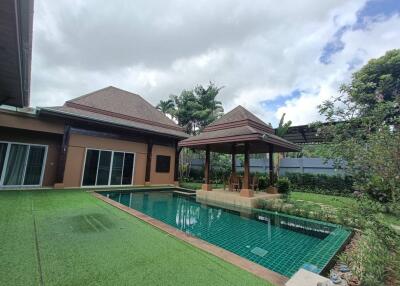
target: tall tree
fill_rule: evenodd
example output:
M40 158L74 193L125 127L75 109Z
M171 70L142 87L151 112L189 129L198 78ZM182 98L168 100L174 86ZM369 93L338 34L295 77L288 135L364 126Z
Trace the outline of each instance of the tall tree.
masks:
M192 135L196 134L196 130L198 130L198 118L195 113L202 109L202 106L198 102L193 90L183 90L179 96L173 95L172 98L174 99L176 108L175 113L177 121L179 125L185 128L186 133Z
M200 85L196 86L194 90L198 102L202 108L195 113L195 115L198 119L198 121L200 132L204 128L209 124L217 119L223 115L224 110L220 101L216 100L216 98L219 92L223 87L217 87L214 83L210 82L209 86L206 88Z
M169 115L173 118L174 117L175 109L175 104L173 99L170 99L166 100L160 100L159 104L155 107L163 113L167 115Z
M221 102L216 99L217 96L222 87L217 87L214 83L210 82L206 88L201 85L196 86L193 90L183 90L180 95L172 95L170 99L166 101L160 101L158 108L164 112L164 113L172 115L177 121L180 126L184 127L187 133L193 135L197 134L206 126L223 115L223 108Z
M344 220L352 221L363 231L356 248L345 253L341 256L341 260L349 264L351 270L361 281L360 285L396 285L396 276L400 277L400 237L390 224L383 221L381 211L389 212L394 216L400 216L399 202L400 198L400 98L399 92L400 74L400 50L391 50L381 57L370 61L360 70L354 74L350 83L342 86L340 95L320 106L320 113L326 116L327 121L332 124L320 125L321 134L332 140L328 151L333 159L347 161L346 170L348 174L353 175L354 187L362 194L354 205L340 211Z
M400 50L391 50L380 58L371 60L362 68L354 74L350 83L341 87L339 96L323 103L320 107L320 113L324 115L330 124L320 127L321 133L332 141L329 157L347 161L347 171L354 176L357 188L382 201L398 201L400 193L400 176L396 175L400 173L400 154L399 150L400 140L399 130L400 118Z

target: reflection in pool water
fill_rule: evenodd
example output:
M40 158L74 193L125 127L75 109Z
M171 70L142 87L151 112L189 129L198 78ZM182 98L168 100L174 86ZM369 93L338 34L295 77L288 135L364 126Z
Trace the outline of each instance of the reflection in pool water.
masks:
M113 192L103 194L114 200L166 223L189 234L197 237L230 251L290 278L305 262L314 265L321 271L340 247L346 240L350 234L348 230L332 225L264 211L234 211L210 206L197 202L192 198L175 194L171 191L154 191L121 193Z

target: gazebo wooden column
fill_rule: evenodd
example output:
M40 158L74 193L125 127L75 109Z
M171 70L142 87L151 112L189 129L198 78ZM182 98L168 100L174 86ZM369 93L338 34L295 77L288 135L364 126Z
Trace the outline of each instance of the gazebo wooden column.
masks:
M274 147L271 143L269 146L270 150L269 151L269 170L270 184L273 186L275 182L274 169L274 162L273 157Z
M237 144L233 143L232 148L232 157L231 161L232 165L231 167L232 171L232 174L236 174L236 145Z
M240 192L240 196L247 197L251 197L254 195L252 190L250 188L250 173L249 154L249 147L248 143L245 143L244 152L244 175L243 177L242 188Z
M210 182L210 147L208 144L206 147L206 154L204 170L204 183L202 186L202 190L207 191L212 191L212 185Z
M234 143L232 144L231 159L231 172L233 176L236 175L236 143ZM228 181L229 189L229 191L233 191L232 186L230 181Z

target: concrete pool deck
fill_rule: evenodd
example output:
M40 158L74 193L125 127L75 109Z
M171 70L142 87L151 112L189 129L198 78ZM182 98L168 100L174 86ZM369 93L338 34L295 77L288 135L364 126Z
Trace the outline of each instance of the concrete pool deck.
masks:
M212 191L196 190L196 199L200 202L204 202L212 205L213 203L218 205L222 204L236 206L234 207L257 208L257 202L261 199L267 200L272 199L278 198L282 195L278 194L272 194L264 192L254 192L254 197L246 197L240 196L240 193L235 191L231 191L220 189L213 189Z
M259 277L278 286L284 286L288 279L287 277L254 263L231 252L209 243L201 239L192 236L165 223L115 201L93 191L92 195L101 200L152 225L153 226L171 235L192 245L218 257Z

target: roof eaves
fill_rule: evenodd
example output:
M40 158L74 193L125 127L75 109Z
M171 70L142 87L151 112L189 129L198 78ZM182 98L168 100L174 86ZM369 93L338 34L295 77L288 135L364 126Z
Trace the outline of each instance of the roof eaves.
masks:
M85 119L91 121L102 123L111 124L111 125L125 127L131 129L138 130L144 132L156 134L160 135L165 136L182 139L183 138L188 138L189 135L186 134L182 132L182 134L178 135L165 132L160 132L134 127L130 125L126 124L113 122L111 121L94 118L88 116L76 114L64 111L56 110L55 110L51 108L40 107L42 108L38 108L38 113L40 114L42 110L51 114L56 114L60 116L64 115L69 117Z
M179 142L178 146L182 147L186 147L202 145L213 144L236 142L247 141L252 141L258 139L259 139L259 135L255 134L249 134L247 135L238 135L219 137L211 138L199 139L191 140L191 138L186 139Z
M298 145L282 138L276 135L274 135L266 133L262 138L263 141L270 143L270 141L277 142L278 142L283 146L292 149L296 151L300 151L303 149ZM269 138L273 140L268 140Z

